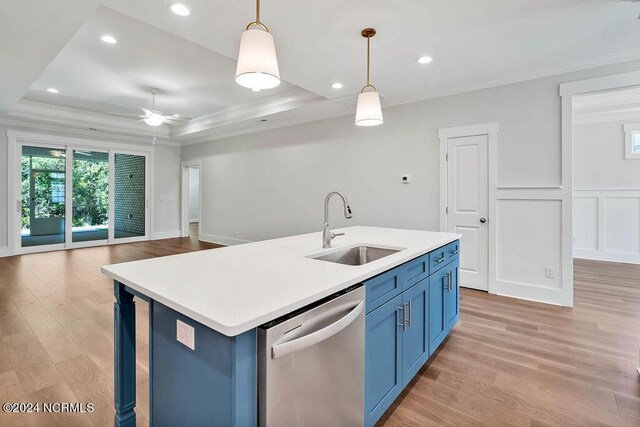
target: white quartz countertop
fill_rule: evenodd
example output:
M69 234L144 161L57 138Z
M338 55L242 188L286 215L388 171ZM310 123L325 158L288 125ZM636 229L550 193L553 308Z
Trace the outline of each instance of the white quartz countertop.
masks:
M104 266L103 273L158 302L167 306L227 336L235 336L404 263L460 238L460 234L356 226L333 231L347 233L332 240L332 249L322 249L322 238L320 232L157 258ZM399 252L361 266L352 266L311 259L306 256L352 246L366 244L392 248L406 248Z

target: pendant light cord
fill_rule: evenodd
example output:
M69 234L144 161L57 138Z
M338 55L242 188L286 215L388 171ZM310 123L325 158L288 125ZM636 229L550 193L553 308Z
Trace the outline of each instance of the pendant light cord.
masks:
M253 26L257 26L261 27L267 32L269 32L269 29L261 22L260 21L260 0L256 0L256 19L255 21L250 23L246 26L246 30L248 30Z
M377 90L374 85L370 84L370 42L371 36L367 35L369 36L366 36L367 40L367 54L366 85L362 88L361 93L365 91L365 89L370 88L374 89L372 90L376 92L377 92Z
M367 40L367 73L366 86L370 86L370 38L368 35Z

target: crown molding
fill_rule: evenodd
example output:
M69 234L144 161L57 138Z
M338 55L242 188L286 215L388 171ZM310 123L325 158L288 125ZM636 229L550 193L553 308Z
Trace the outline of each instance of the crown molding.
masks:
M296 88L278 96L276 100L270 99L243 105L212 114L196 118L179 127L171 129L171 138L191 139L188 137L196 137L200 139L205 136L210 138L220 133L225 133L224 127L241 123L249 124L263 117L292 110L322 102L328 99L305 90Z
M170 135L169 127L165 124L152 129L142 122L105 114L25 100L22 100L7 112L6 117L20 120L46 124L59 125L66 127L92 131L96 129L103 132L150 137L169 139Z
M103 140L107 139L116 142L143 144L147 144L151 145L152 141L150 137L141 137L108 132L97 130L96 131L85 129L73 128L60 125L54 125L32 121L18 120L5 117L0 117L0 125L13 129L17 128L21 130L32 131L50 131L63 133L76 136L84 137L91 140ZM167 146L180 147L182 144L161 138L157 138L156 145L162 145Z

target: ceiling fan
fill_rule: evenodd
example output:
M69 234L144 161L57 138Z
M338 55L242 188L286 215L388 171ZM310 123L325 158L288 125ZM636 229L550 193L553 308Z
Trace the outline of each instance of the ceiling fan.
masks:
M163 115L161 111L155 110L155 96L159 93L158 89L151 89L152 99L152 109L140 108L145 113L142 115L108 112L107 114L125 117L133 117L138 118L149 126L156 127L165 124L180 124L192 119L187 117L183 117L176 115Z

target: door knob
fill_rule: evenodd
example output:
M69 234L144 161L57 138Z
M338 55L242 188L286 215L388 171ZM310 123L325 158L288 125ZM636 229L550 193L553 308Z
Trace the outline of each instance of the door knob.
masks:
M481 223L485 223L487 222L486 218L482 217L481 219L480 217L480 221Z

